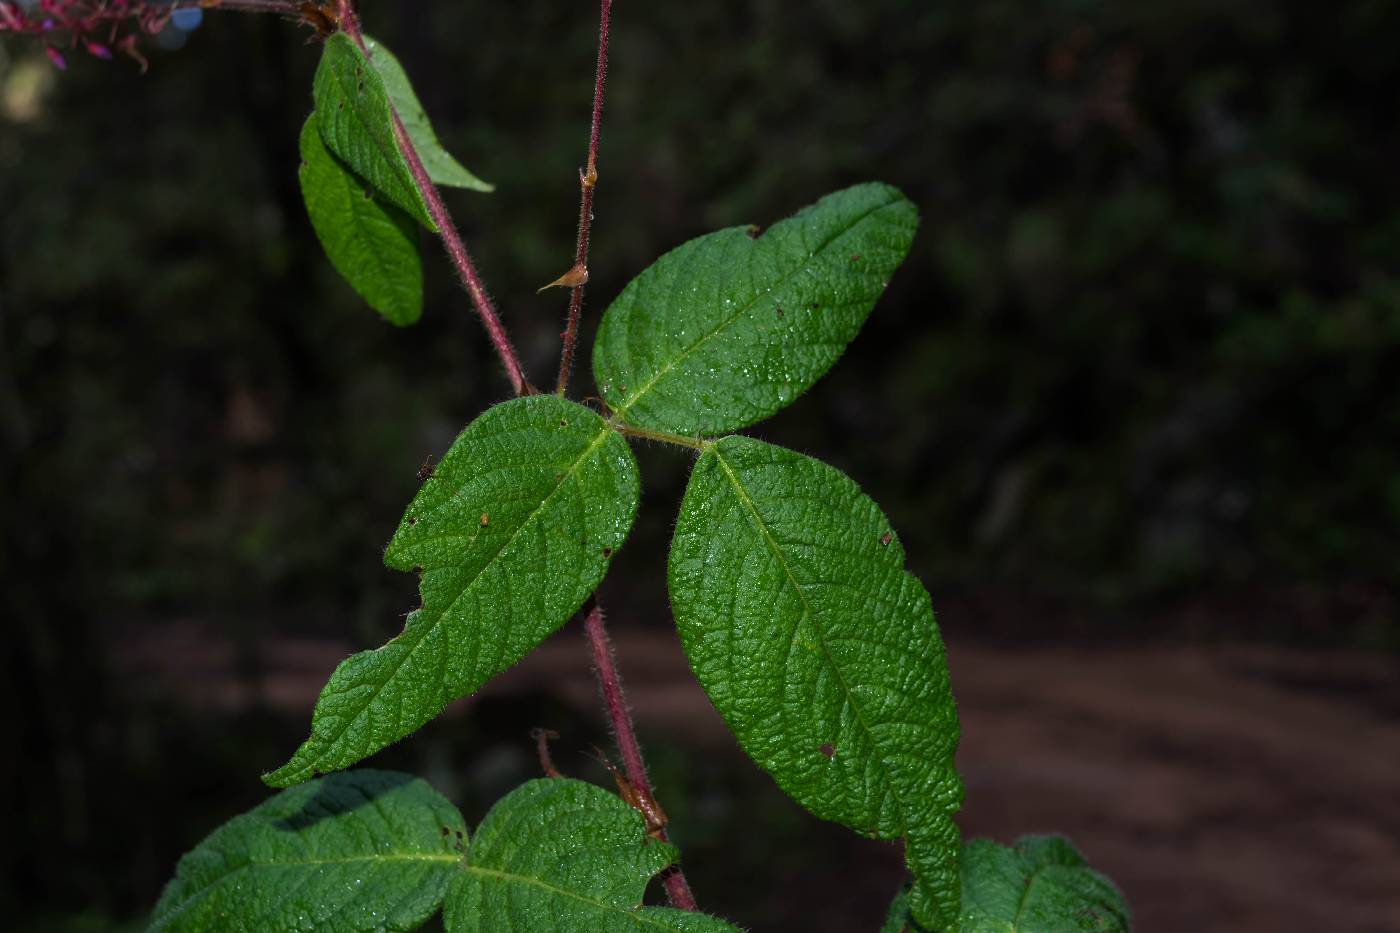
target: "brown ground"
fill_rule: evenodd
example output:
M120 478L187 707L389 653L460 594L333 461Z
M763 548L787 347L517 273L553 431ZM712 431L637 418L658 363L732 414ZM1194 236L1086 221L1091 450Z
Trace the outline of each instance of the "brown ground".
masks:
M1400 931L1400 686L1394 660L1355 654L1249 647L1119 647L1106 650L1039 648L1011 650L955 642L949 652L964 729L959 764L969 789L962 822L966 832L1007 841L1024 832L1064 832L1126 891L1140 932L1376 933ZM673 636L623 631L617 651L642 731L673 733L713 755L729 754L733 743L689 674ZM127 671L197 704L233 709L251 701L231 673L230 649L187 626L152 630L126 641L120 656ZM302 720L325 676L349 646L327 641L288 641L268 647L260 699ZM542 689L589 710L596 696L577 637L568 631L550 640L521 666L489 686L486 693L504 697ZM893 861L878 855L868 860L878 890L886 890ZM178 671L168 670L171 657L182 658Z

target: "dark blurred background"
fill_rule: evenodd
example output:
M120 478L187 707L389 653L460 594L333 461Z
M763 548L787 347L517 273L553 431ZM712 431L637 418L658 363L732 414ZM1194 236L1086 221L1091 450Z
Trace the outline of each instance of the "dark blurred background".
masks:
M910 257L849 353L808 396L752 433L826 459L847 471L888 510L940 613L963 717L968 834L1064 831L1128 892L1142 931L1375 931L1400 929L1400 627L1397 623L1400 406L1400 3L1186 0L1168 3L727 1L617 5L585 335L613 295L660 252L716 226L772 222L832 189L872 177L898 185L921 206L923 225ZM390 638L416 599L414 578L383 569L380 552L417 485L415 469L508 387L435 244L426 243L427 312L414 329L386 326L341 283L322 256L299 202L296 142L318 53L301 29L271 18L211 14L178 51L148 47L151 72L72 54L66 74L19 40L0 45L0 416L5 738L1 913L20 931L137 929L179 856L219 823L267 796L258 779L304 737L315 695L339 657ZM570 265L590 100L597 11L587 4L365 2L364 20L405 62L448 147L499 191L448 198L536 381L552 379L565 293L534 291ZM663 802L701 904L759 931L873 931L901 877L898 850L814 821L743 759L691 679L669 624L661 558L689 459L668 449L641 448L645 506L603 592ZM605 781L588 749L608 742L576 621L478 697L371 763L418 771L459 802L471 823L506 789L539 772L525 732L538 724L563 732L555 754L568 773ZM574 390L593 392L586 362Z

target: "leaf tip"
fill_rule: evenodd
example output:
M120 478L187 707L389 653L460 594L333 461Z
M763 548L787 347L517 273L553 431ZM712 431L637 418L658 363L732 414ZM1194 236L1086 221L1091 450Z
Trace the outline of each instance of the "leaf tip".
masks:
M320 777L320 772L310 768L302 761L302 752L300 749L291 759L279 768L262 774L261 779L265 785L273 788L282 789L293 787L310 779Z

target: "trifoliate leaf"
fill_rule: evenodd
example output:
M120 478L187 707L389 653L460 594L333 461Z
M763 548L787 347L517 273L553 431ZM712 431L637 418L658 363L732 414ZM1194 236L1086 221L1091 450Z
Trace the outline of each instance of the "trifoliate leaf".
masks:
M1126 933L1130 928L1130 914L1121 893L1107 878L1090 868L1068 840L1053 836L1024 836L1011 847L1004 847L988 840L974 840L964 845L961 862L963 905L960 933Z
M441 144L401 64L388 49L376 40L366 37L365 41L371 63L382 79L387 93L432 181L436 184L464 188L482 192L492 192L494 186L482 180L462 166Z
M822 376L852 340L912 244L918 211L896 188L872 182L831 194L759 235L752 228L734 227L695 239L671 251L635 278L605 312L592 358L596 380L606 404L628 424L686 435L723 433L752 424L784 408Z
M738 933L731 925L707 915L666 908L641 906L648 879L677 860L676 848L648 837L641 815L615 795L584 782L557 778L529 781L497 803L482 822L462 870L453 879L443 907L447 933L578 933L584 931L635 933Z
M460 873L466 828L457 809L425 783L408 775L367 770L334 775L287 790L222 826L182 858L156 909L150 931L228 931L232 933L265 933L312 930L340 933L414 930L436 911L451 879Z
M401 327L416 322L422 313L422 271L417 239L417 224L401 209L384 201L324 146L313 115L305 124L300 139L301 166L299 172L300 185L311 222L332 265L365 300L388 321Z
M343 32L328 37L313 83L316 118L324 144L357 175L433 232L437 231L395 138L388 94L381 77L351 40Z
M670 594L681 639L697 677L745 750L791 796L814 813L878 839L904 839L906 859L926 899L915 915L929 927L943 928L956 916L958 831L951 818L962 802L963 788L953 765L959 728L941 639L924 586L904 569L904 550L878 507L844 474L816 460L748 438L730 436L707 446L693 469L676 526L669 563Z
M351 656L336 669L317 702L310 737L285 766L263 778L272 786L287 786L351 764L420 728L451 701L478 689L488 678L509 668L567 620L598 584L630 529L640 495L636 464L626 443L592 410L549 394L512 400L489 409L462 432L409 507L385 555L386 565L401 570L421 569L422 607L409 615L403 632L383 647Z

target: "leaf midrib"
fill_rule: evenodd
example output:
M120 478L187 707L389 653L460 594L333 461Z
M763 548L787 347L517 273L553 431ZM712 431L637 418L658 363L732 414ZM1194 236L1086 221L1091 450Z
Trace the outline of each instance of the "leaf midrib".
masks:
M800 583L796 578L785 556L772 536L766 523L742 483L718 450L712 451L741 501L751 514L765 542L781 566L788 581L801 600L806 618L810 619L817 634L822 652L856 715L856 719L873 749L882 749L883 744L879 741L865 717L864 713L826 641L825 633ZM907 839L909 831L908 808L881 752L876 757L891 793L899 807L901 835Z
M603 910L622 914L656 928L674 931L674 926L649 916L641 905L636 908L623 908L592 899L573 891L552 885L540 879L514 873L468 864L464 867L467 872L502 881L519 883L534 887Z
M1018 901L1017 910L1012 922L1011 933L1018 933L1021 929L1022 916L1029 904L1031 890L1043 872L1053 866L1041 865L1034 869L1027 877Z
M753 308L759 300L783 287L793 278L808 267L816 256L831 246L834 242L850 232L876 212L899 202L896 198L881 204L862 213L847 226L831 236L823 243L809 252L806 258L774 284L759 292L748 302L720 322L693 344L667 362L628 399L614 411L616 416L622 417L663 377L713 337L728 327L741 316ZM755 241L753 248L759 246Z
M554 487L519 525L489 559L482 564L472 579L464 584L459 592L424 628L421 634L387 675L372 691L355 714L343 718L344 725L325 741L325 750L301 769L301 773L312 771L330 752L330 748L343 737L353 721L358 719L416 652L462 597L512 544L520 534L543 510L585 460L613 433L602 423L596 436L562 475ZM401 634L375 651L381 650L401 638L405 633Z

